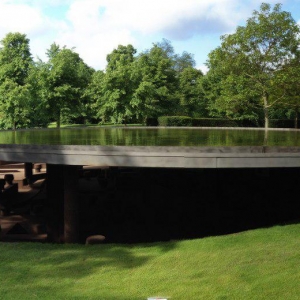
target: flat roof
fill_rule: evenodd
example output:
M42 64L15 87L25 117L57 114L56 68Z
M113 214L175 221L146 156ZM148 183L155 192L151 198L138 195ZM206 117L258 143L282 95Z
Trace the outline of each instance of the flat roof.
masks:
M176 168L248 168L271 167L300 167L300 130L269 130L237 128L174 128L144 127L140 128L130 127L85 127L77 129L47 129L4 131L0 131L0 161L31 162L42 162L50 164L110 166L129 167L153 167Z
M124 167L150 167L173 168L258 168L281 167L300 167L300 147L291 147L275 146L271 147L261 146L244 146L222 147L183 147L161 146L95 146L73 145L19 145L8 144L4 145L0 145L0 161L30 162L42 162L50 164L77 165L115 166Z

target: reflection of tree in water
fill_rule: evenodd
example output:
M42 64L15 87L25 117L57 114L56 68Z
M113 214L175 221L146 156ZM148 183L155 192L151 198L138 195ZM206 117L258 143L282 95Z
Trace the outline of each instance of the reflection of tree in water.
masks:
M284 147L300 146L300 138L299 140L300 131L294 130L273 130L269 129L263 131L264 133L264 146L286 146Z
M154 128L148 128L98 127L96 128L49 129L6 131L0 132L0 144L42 144L65 145L96 145L145 146L264 146L300 146L299 131L264 130L222 129L208 129Z
M268 141L269 133L268 129L265 129L264 132L264 139L263 146L268 146Z

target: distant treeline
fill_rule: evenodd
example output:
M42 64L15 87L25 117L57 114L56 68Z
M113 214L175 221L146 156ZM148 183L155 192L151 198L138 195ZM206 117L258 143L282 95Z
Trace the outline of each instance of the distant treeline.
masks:
M264 127L264 119L256 120L249 120L245 119L241 120L239 119L207 118L193 118L185 116L163 116L156 118L146 118L146 126L158 126L195 127L257 127ZM300 122L299 120L285 119L269 119L269 128L299 128Z
M139 123L154 125L154 123L164 126L238 126L295 127L298 123L298 112L300 104L300 33L299 26L288 12L282 11L280 3L273 6L264 3L247 21L246 26L239 26L235 33L221 37L221 45L210 53L207 61L208 73L204 74L196 68L193 54L186 52L179 54L175 52L170 42L166 40L156 43L149 49L139 54L132 45L120 45L107 56L107 65L105 70L95 70L87 65L73 49L63 48L54 43L46 50L47 61L32 58L29 39L22 33L8 33L1 42L0 57L0 129L14 128L45 127L51 122L56 122L58 127L63 123L95 124L108 123L120 124Z

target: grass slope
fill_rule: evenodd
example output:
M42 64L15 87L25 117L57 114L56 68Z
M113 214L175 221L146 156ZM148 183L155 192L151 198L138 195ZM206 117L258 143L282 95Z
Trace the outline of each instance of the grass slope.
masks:
M146 299L151 296L165 296L174 299L299 299L300 291L300 225L296 224L256 230L225 236L207 238L196 240L178 241L154 244L126 245L96 245L92 246L76 245L64 245L21 243L0 243L0 299L104 299L113 300Z

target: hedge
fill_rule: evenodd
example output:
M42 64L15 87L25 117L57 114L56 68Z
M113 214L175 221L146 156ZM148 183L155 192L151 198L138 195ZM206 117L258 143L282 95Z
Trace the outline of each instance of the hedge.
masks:
M201 127L236 127L240 126L235 122L237 121L226 119L208 118L196 118L192 119L192 126Z
M158 118L158 125L161 126L180 126L201 127L237 127L238 125L235 121L227 119L205 118L193 118L185 116L162 116Z
M183 116L162 116L158 118L158 125L161 126L194 126L193 124L193 120L191 117Z
M149 118L146 122L147 126L179 126L202 127L264 127L264 120L234 120L215 118L193 118L185 116L162 116L157 119L155 118ZM279 119L271 119L269 122L269 128L295 128L295 120ZM300 128L300 121L298 121L298 128Z
M158 120L158 118L148 117L147 117L145 121L146 126L157 126L159 125Z
M269 127L272 128L295 128L295 120L279 119L272 119L270 120L269 121ZM298 120L297 124L297 128L299 128L300 123Z

